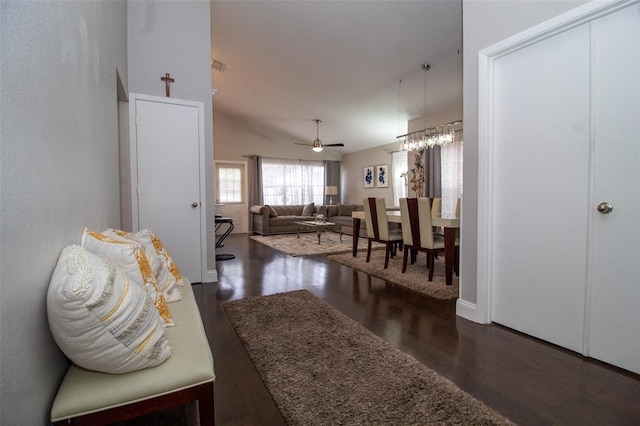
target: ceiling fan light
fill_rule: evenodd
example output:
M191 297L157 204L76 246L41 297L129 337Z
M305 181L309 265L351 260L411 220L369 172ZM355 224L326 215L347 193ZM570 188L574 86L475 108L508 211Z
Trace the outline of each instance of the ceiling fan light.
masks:
M317 137L316 141L315 139L312 146L312 150L315 152L321 152L323 149L321 142Z

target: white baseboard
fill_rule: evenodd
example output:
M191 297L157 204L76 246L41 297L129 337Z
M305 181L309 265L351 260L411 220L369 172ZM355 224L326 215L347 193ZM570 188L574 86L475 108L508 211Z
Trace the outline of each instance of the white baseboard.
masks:
M478 316L478 312L476 304L460 299L458 299L456 303L456 315L474 322L482 322L477 319Z
M206 283L218 282L218 277L217 270L208 270L207 269L205 277L204 275L201 282Z

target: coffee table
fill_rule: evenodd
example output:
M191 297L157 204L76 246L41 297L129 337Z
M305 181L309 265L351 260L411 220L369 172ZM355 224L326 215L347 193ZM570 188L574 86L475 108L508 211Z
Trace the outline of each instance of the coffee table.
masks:
M340 242L342 242L342 236L341 225L336 223L330 222L303 221L302 221L294 223L298 226L297 238L299 238L300 232L305 230L310 231L316 232L318 240L318 244L320 244L321 238L321 234L326 231L332 231L340 233Z

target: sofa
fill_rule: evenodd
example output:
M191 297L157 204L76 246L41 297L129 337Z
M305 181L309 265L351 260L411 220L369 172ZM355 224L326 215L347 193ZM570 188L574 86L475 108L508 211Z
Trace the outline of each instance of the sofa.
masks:
M298 227L294 222L314 220L318 214L324 215L326 221L336 223L341 225L341 230L343 234L353 235L353 220L351 215L353 211L363 211L363 205L343 204L317 206L313 203L302 205L255 205L250 207L252 229L255 234L268 235L298 232ZM363 231L367 226L362 222L361 229L361 235L367 235Z

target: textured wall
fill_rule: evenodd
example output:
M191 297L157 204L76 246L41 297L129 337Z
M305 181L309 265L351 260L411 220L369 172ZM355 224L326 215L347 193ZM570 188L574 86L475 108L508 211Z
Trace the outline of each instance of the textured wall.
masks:
M96 229L119 225L117 79L117 70L126 88L127 74L126 41L126 4L125 0L106 2L47 2L1 1L1 57L0 234L0 425L35 425L48 423L50 405L68 363L50 336L46 315L46 293L50 277L61 249L67 244L78 243L84 225Z

